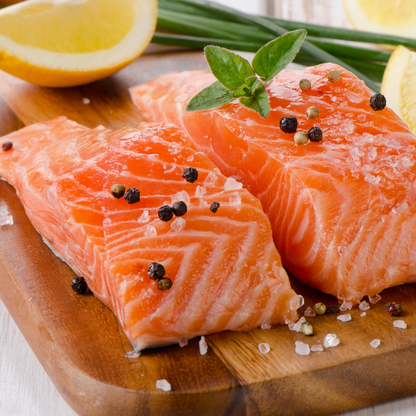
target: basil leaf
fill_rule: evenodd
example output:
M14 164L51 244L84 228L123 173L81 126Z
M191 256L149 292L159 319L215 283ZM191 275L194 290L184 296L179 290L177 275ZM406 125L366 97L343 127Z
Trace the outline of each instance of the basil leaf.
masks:
M246 107L253 110L257 112L265 119L270 113L270 107L267 93L265 87L259 80L258 83L253 91L253 96L249 97L244 97L240 98L240 103Z
M224 86L229 90L234 91L242 87L245 83L247 78L254 76L256 75L248 61L241 57L223 48L215 46L207 46L205 49L205 56L214 75L220 82Z
M264 82L267 82L271 80L293 60L299 51L307 33L303 28L287 33L268 43L259 50L255 56L252 63L254 69Z
M216 81L208 87L204 89L192 98L188 104L187 103L186 111L193 112L193 111L206 110L216 108L226 104L234 100L233 93L224 87L220 82Z

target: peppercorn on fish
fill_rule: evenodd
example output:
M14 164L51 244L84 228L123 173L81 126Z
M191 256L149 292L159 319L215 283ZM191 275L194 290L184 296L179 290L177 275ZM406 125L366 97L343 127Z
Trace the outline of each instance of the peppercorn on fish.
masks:
M0 152L0 175L14 185L32 223L50 246L80 276L84 276L94 294L115 312L136 351L149 347L178 343L181 339L226 330L248 330L268 320L275 324L296 319L300 297L293 292L272 239L271 227L259 201L234 180L225 178L205 155L196 151L185 135L172 125L143 123L138 128L109 131L102 127L91 130L64 118L59 118L51 121L32 125L3 138L2 142L12 141L14 148ZM198 172L198 178L192 184L182 177L183 171L191 167ZM172 217L160 219L161 206L171 207ZM219 202L217 213L209 209L212 202ZM126 196L132 188L134 198Z
M371 101L372 93L362 82L346 70L334 64L324 64L299 71L282 71L267 88L272 113L265 119L235 101L225 106L208 111L186 112L185 107L192 97L216 80L211 73L203 71L171 73L130 90L132 98L151 121L169 121L180 127L188 134L198 150L203 151L228 176L240 177L245 187L259 198L266 213L271 221L276 245L282 257L284 266L304 283L348 302L358 303L363 296L379 294L384 288L416 281L416 140L403 121L376 96ZM296 116L298 133L308 133L309 139L316 142L295 139L295 132L284 133L286 117ZM302 79L310 80L311 88L303 90L299 84ZM319 111L310 119L307 110L314 106ZM341 76L334 79L331 70L338 70ZM381 105L375 106L374 101L380 101Z

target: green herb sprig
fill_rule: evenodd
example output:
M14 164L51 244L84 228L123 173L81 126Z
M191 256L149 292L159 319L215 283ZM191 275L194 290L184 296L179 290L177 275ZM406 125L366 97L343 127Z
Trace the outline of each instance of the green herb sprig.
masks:
M270 107L266 87L279 72L292 62L299 51L307 33L303 28L287 33L271 41L258 50L253 60L252 65L245 59L224 48L216 46L205 46L205 56L213 74L218 80L192 98L186 107L186 111L196 111L212 109L222 106L236 99L244 106L255 111L265 118L270 114Z

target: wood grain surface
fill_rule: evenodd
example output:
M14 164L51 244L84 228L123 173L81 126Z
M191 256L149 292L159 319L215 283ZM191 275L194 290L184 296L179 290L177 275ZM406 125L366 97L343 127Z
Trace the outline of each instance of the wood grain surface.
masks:
M14 217L15 225L0 227L0 296L15 321L59 392L76 412L85 415L325 415L416 394L416 380L412 364L416 357L416 285L402 286L382 292L383 300L375 305L362 318L358 309L351 310L352 320L343 324L333 314L308 319L315 328L315 336L308 338L283 326L267 330L255 330L248 333L220 333L207 337L210 348L206 356L199 355L198 340L193 340L185 347L174 346L144 351L138 359L127 359L124 355L132 349L112 312L92 296L79 296L73 293L69 285L74 273L51 253L29 222L13 188L6 183L0 182L0 204L5 204ZM111 78L84 87L65 89L50 89L33 86L0 72L0 131L3 135L24 125L64 115L90 127L100 124L110 128L135 125L144 118L131 104L126 88L171 70L205 68L202 53L188 52L145 56ZM327 333L336 333L341 342L339 346L306 356L295 354L295 341L300 340L310 345L321 344ZM292 279L293 287L306 298L302 310L320 300L331 306L337 303L335 299L308 288ZM405 311L402 318L409 325L405 330L393 328L393 318L384 310L384 303L390 300L401 302ZM155 388L157 379L166 379L172 384L172 391L167 393ZM264 356L257 349L260 342L268 342L272 351ZM369 343L376 338L381 340L380 348L373 349ZM90 104L83 104L83 97L90 99Z

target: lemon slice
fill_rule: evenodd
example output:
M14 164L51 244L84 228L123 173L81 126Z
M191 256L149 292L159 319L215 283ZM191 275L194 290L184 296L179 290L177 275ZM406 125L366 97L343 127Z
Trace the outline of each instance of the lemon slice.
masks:
M349 20L354 27L361 30L400 36L407 37L416 38L416 1L390 0L343 0L343 5Z
M408 125L412 132L416 135L416 53L411 51L403 46L398 46L390 58L387 65L383 78L381 88L381 92L386 98L389 107L393 109Z
M20 78L35 84L52 87L64 87L85 84L110 75L124 67L141 54L151 40L155 29L157 17L157 0L30 0L0 10L0 69Z

